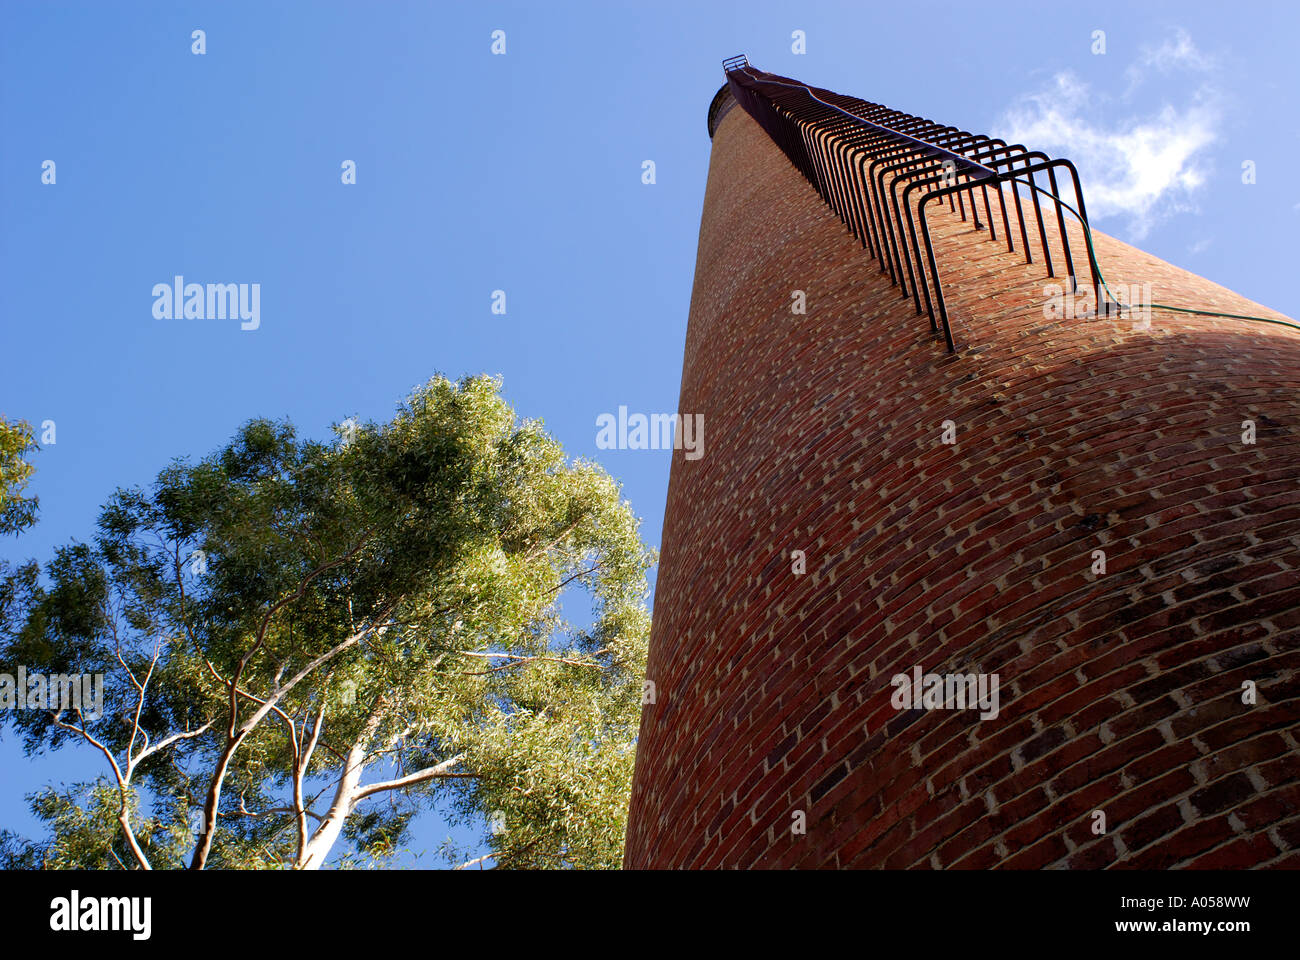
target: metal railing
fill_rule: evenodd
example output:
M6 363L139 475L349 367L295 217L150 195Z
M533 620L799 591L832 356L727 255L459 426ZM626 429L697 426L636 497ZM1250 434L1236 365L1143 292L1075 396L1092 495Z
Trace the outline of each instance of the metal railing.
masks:
M1037 226L1038 243L1049 278L1058 275L1039 195L1046 197L1055 208L1062 262L1073 294L1079 286L1063 211L1075 211L1087 232L1087 217L1078 172L1070 161L928 120L758 70L742 54L722 62L732 96L753 117L889 275L905 299L912 298L918 317L925 308L934 334L941 330L950 353L956 350L927 214L928 204L947 201L950 211L967 221L967 203L975 230L987 230L989 242L998 240L989 187L995 192L1008 253L1016 250L1004 183L1009 185L1025 263L1034 263L1020 186L1028 186ZM1099 315L1119 314L1121 303L1105 295L1091 245L1084 245ZM1076 204L1072 208L1060 194L1056 170L1069 172ZM1040 187L1034 175L1046 173L1048 186ZM981 223L976 198L978 192L986 215Z

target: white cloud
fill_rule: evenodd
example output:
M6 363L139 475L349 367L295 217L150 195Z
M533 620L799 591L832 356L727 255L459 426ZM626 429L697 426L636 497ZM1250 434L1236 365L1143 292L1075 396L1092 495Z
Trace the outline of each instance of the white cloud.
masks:
M1044 89L1023 97L1006 110L995 126L995 136L1074 161L1079 169L1090 218L1128 216L1132 238L1141 240L1153 226L1175 213L1194 210L1194 196L1210 176L1206 148L1217 141L1224 117L1221 98L1207 77L1215 71L1214 61L1200 52L1183 30L1161 44L1142 48L1136 63L1129 67L1130 91L1153 71L1185 70L1208 75L1192 91L1181 85L1184 102L1177 106L1168 102L1144 116L1130 116L1118 121L1107 119L1113 100L1069 72L1058 73Z
M1161 73L1167 73L1178 70L1206 73L1214 71L1218 65L1216 59L1205 54L1196 47L1187 31L1180 28L1175 30L1173 37L1164 40L1157 45L1145 44L1140 48L1137 62L1127 68L1126 75L1130 82L1130 90L1145 80L1152 68Z

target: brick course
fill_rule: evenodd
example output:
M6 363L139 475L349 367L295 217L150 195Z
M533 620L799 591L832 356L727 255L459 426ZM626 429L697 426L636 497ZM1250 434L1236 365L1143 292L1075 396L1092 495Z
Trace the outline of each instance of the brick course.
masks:
M1044 320L1044 266L1030 265L952 214L931 216L958 354L953 355L744 109L719 110L700 234L679 410L705 416L705 456L693 462L673 453L648 672L658 699L643 711L625 862L631 868L1049 868L1297 866L1300 826L1300 333L1276 325L1156 311L1144 332L1127 319ZM1100 264L1111 284L1151 283L1155 301L1260 316L1283 316L1115 239L1094 233ZM999 673L1001 714L983 722L970 710L894 710L890 677L918 665L932 673ZM806 291L807 316L791 314L792 290ZM1242 681L1256 683L1258 704L1241 703ZM1257 443L1242 443L1241 422L1256 421ZM957 443L939 442L944 420L956 423ZM792 550L806 552L807 573L792 573ZM1106 551L1106 574L1090 572L1096 549ZM793 812L805 814L807 835L791 834ZM1106 833L1093 834L1094 810L1106 814Z

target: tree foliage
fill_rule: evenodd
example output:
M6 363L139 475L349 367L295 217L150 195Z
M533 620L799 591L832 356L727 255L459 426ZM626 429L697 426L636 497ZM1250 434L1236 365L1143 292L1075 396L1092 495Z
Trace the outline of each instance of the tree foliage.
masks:
M108 772L102 780L33 796L34 809L52 830L48 843L0 837L0 856L14 865L109 867L315 867L380 862L407 843L413 817L440 797L473 822L489 821L489 857L506 867L611 867L620 863L649 622L646 577L652 557L614 480L592 463L570 462L537 422L518 419L490 377L453 381L437 377L407 398L389 423L341 424L330 444L301 439L287 422L251 421L225 448L195 464L178 459L148 489L119 490L103 509L94 541L61 547L41 577L30 563L0 583L0 668L105 675L102 717L80 710L20 710L7 713L29 752L82 742L97 750ZM567 622L565 609L581 612L584 627Z
M39 499L23 497L23 492L34 469L27 457L38 449L31 426L25 421L10 421L0 417L0 535L18 533L35 523Z

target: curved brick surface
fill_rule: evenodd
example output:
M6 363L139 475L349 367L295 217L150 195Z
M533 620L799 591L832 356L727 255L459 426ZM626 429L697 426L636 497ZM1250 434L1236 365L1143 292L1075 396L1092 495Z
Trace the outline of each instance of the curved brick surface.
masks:
M643 713L627 847L628 867L1217 867L1300 866L1300 334L1279 326L1157 312L1145 333L1126 320L1043 320L1043 273L949 217L935 231L960 354L953 357L743 109L723 115L714 140L684 362L680 410L705 415L705 456L692 462L674 453L648 672L658 697ZM1098 236L1099 260L1112 282L1152 282L1155 301L1278 317L1270 310L1108 237ZM1001 714L983 722L971 710L895 711L889 679L918 665L933 673L998 673ZM807 316L790 314L794 289L807 292ZM806 551L807 573L793 574L790 550ZM957 443L940 443L942 421L955 422ZM1093 550L1106 551L1107 573L1092 574ZM1243 444L1241 424L1256 421L1257 444ZM1258 703L1242 704L1244 680L1257 684ZM807 834L792 834L793 812L805 812ZM1106 833L1093 834L1094 810L1106 814Z

